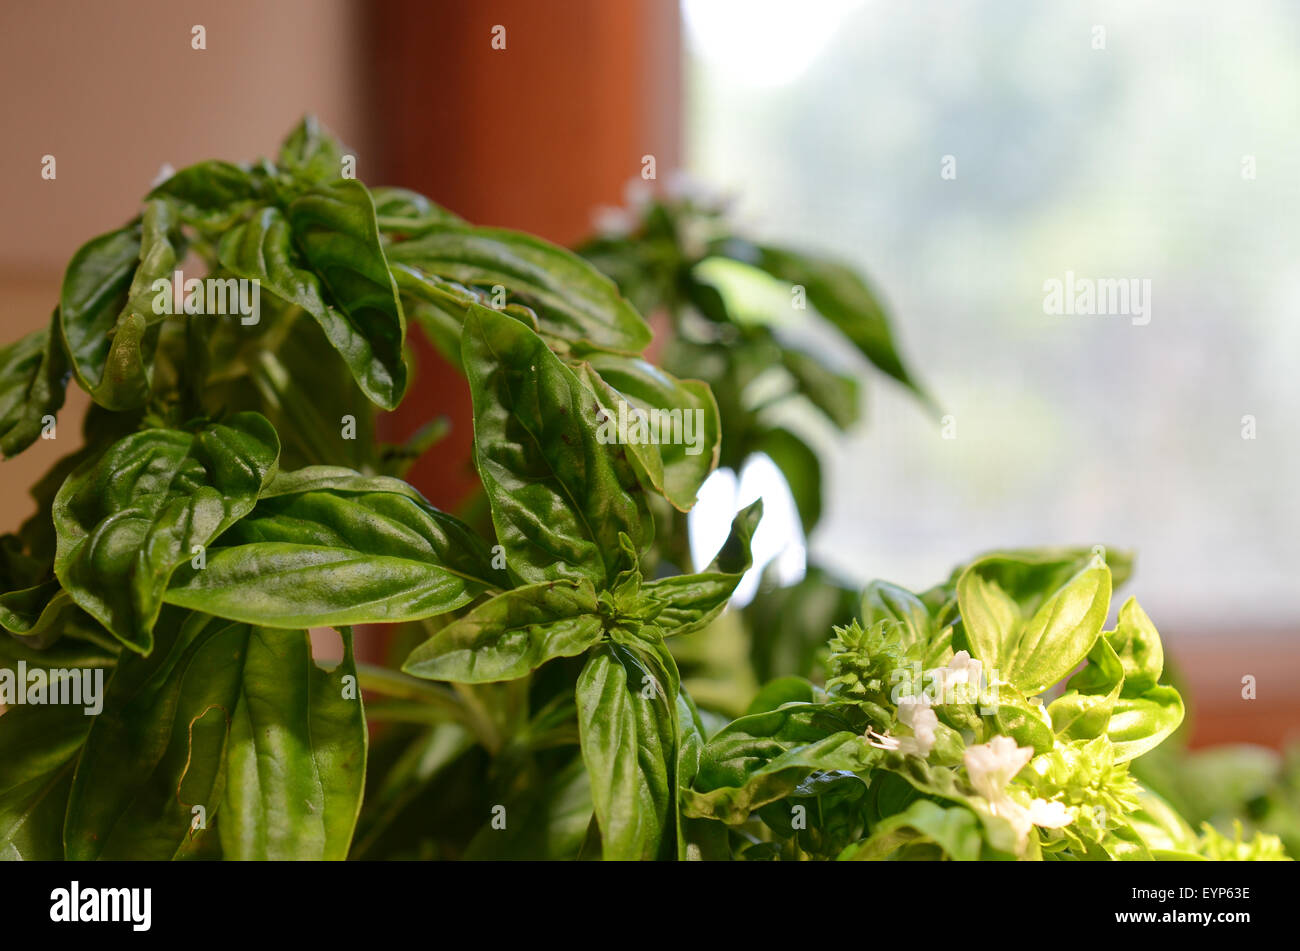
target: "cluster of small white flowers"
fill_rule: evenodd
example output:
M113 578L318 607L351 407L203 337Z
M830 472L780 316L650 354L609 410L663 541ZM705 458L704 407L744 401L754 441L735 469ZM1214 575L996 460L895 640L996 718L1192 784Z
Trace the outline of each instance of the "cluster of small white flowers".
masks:
M1005 736L996 736L990 742L969 747L964 752L964 761L970 783L980 797L987 801L990 814L1007 819L1013 826L1020 841L1024 841L1032 827L1061 828L1073 821L1072 813L1062 802L1034 798L1026 808L1010 796L1008 789L1011 781L1032 758L1033 750L1029 747L1019 747L1013 738Z

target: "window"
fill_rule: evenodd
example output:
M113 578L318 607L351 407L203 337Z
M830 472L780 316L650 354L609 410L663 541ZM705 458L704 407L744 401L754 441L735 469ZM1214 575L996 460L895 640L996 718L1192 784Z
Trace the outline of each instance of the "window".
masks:
M699 178L737 193L737 212L767 238L837 252L867 272L890 310L905 353L950 417L948 431L897 387L877 378L867 385L864 425L848 442L819 435L830 457L827 515L808 545L813 557L855 581L881 577L921 589L980 549L1039 544L1102 544L1134 549L1142 602L1158 623L1193 633L1252 624L1256 630L1294 625L1296 580L1300 575L1300 313L1300 175L1300 7L1282 2L1102 4L812 2L789 4L685 0L688 166ZM1089 281L1118 317L1053 312L1052 281L1072 300Z

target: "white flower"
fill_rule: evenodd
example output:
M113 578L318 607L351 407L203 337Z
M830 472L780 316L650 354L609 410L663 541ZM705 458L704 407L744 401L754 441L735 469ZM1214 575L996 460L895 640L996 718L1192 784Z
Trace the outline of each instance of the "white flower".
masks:
M901 744L899 740L886 734L881 734L869 728L866 735L871 745L877 748L890 751L896 751L901 748Z
M1035 798L1026 811L1028 821L1034 825L1045 828L1061 828L1068 825L1073 821L1073 817L1069 809L1062 803L1058 801Z
M947 666L937 670L936 685L940 692L941 703L971 703L978 699L983 673L982 661L971 657L968 651L963 650L956 653Z
M905 697L900 700L898 707L898 717L901 724L911 730L912 736L895 737L869 730L867 736L872 745L881 749L922 757L928 756L936 740L935 732L938 725L938 719L925 698L915 697Z
M1012 779L1032 759L1033 751L1031 747L1019 747L1011 737L997 735L988 743L970 747L963 753L969 781L980 797L986 801L989 814L1008 820L1013 828L1022 849L1031 827L1060 828L1068 825L1074 820L1071 811L1061 802L1036 798L1026 807L1011 796L1008 788Z
M909 697L901 700L898 707L899 721L912 730L912 736L900 738L900 751L924 758L929 754L935 743L938 720L936 715L924 698Z
M1032 759L1033 751L1031 747L1018 747L1014 739L1006 736L996 736L988 743L969 747L964 753L964 761L971 784L980 795L992 804L1006 798L1006 789L1012 778Z

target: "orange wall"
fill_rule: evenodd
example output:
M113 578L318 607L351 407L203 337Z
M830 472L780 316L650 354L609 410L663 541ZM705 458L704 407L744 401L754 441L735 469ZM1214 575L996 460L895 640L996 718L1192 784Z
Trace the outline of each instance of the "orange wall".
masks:
M368 74L376 119L376 160L383 180L414 188L474 222L526 230L568 245L588 235L596 206L623 204L625 182L639 175L644 154L655 155L657 176L664 176L679 163L680 63L677 4L663 0L494 0L475 4L418 0L383 0L368 9ZM390 437L403 437L435 414L452 420L452 433L409 476L437 505L454 506L476 483L469 461L471 441L469 396L463 380L417 338L415 344L421 370L413 391L391 422ZM493 29L505 28L505 49L492 48Z

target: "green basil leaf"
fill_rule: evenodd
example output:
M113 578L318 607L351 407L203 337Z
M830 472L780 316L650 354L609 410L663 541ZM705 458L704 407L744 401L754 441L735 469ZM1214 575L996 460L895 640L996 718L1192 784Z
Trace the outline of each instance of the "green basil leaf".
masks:
M1122 688L1124 681L1123 666L1108 637L1102 635L1089 652L1087 664L1067 682L1067 689L1089 695L1105 695Z
M404 188L382 186L371 188L380 230L386 235L393 233L405 237L417 234L426 227L447 224L463 224L463 219L448 210L437 205L421 194Z
M759 268L779 280L804 287L810 304L853 343L856 348L876 367L908 387L925 402L930 403L929 397L906 367L896 347L888 319L875 294L853 269L834 261L816 258L773 246L755 245L731 238L718 247L720 253Z
M1030 549L1015 549L990 552L954 569L949 581L922 594L921 599L937 611L943 602L952 600L954 609L957 583L970 567L978 563L984 579L993 581L1019 605L1022 614L1027 617L1036 612L1044 602L1077 574L1093 565L1101 554L1111 571L1112 586L1117 588L1126 582L1132 572L1133 559L1131 553L1103 546L1087 547L1053 547Z
M773 711L788 703L801 703L810 704L817 701L817 688L810 682L802 677L787 676L775 679L762 686L746 710L744 716L749 716Z
M72 784L64 835L69 860L119 859L169 860L198 852L210 831L222 799L230 719L239 701L248 630L245 626L167 609L157 623L158 648L146 657L124 653L106 691L103 712L94 719Z
M1114 649L1123 669L1124 684L1123 691L1125 696L1139 696L1156 686L1163 671L1164 662L1163 647L1158 633L1150 618L1134 598L1130 596L1120 609L1115 630L1105 635Z
M605 627L592 583L584 579L578 582L551 581L507 591L474 608L469 614L449 624L412 652L401 669L414 676L465 683L479 683L518 679L552 658L578 656L600 641Z
M973 861L979 859L982 843L979 819L969 809L959 806L944 807L924 798L913 802L905 811L887 818L873 827L871 836L861 843L846 850L839 858L847 860L868 861L884 859L906 845L920 843L931 843L939 847L946 856L957 861Z
M398 480L335 474L334 481L355 491L328 488L288 493L291 484L301 489L330 481L319 466L271 484L270 495L221 539L221 546L207 550L205 566L184 565L163 597L169 603L261 626L298 628L416 620L454 610L507 580L493 569L485 546L464 523L434 508ZM396 483L394 491L363 491L365 486L385 487Z
M593 814L590 777L581 757L575 757L568 765L548 778L540 788L530 787L514 801L505 804L509 821L504 829L486 823L471 842L463 857L470 861L520 861L571 860L579 857L587 837Z
M721 613L739 583L752 564L750 546L762 514L762 503L759 499L745 508L734 518L729 536L712 564L703 572L654 580L641 586L640 598L645 616L650 617L666 636L688 634L703 628Z
M782 839L794 838L802 852L814 858L833 858L861 839L866 831L866 815L869 803L869 788L864 780L849 771L814 772L802 782L785 798L762 807L757 814L762 822Z
M542 333L570 343L577 348L637 354L649 344L652 335L648 326L608 279L582 258L536 237L502 229L432 223L414 238L389 245L389 259L395 264L409 265L431 275L482 288L502 285L512 297L535 312Z
M406 368L403 359L405 320L396 286L380 239L373 202L365 186L354 180L341 180L305 193L289 204L288 217L295 241L305 261L318 277L332 307L329 315L340 315L344 320L321 320L327 336L352 368L359 384L371 399L385 409L392 409L400 402L406 386Z
M862 595L860 611L863 627L869 627L881 621L891 621L896 623L896 636L904 652L911 652L915 647L924 650L929 647L935 635L934 625L929 612L919 597L902 587L880 580L869 583Z
M345 494L357 494L374 492L403 495L427 506L427 502L419 492L403 480L387 476L367 476L347 467L328 465L313 465L294 470L278 470L259 496L262 500L317 491L329 491Z
M831 371L817 358L796 349L785 347L780 354L784 367L794 381L799 392L840 430L846 430L859 420L860 413L860 387L856 377Z
M462 369L460 343L465 318L470 305L491 306L492 299L489 293L426 273L418 268L394 261L389 267L400 292L408 319L414 319L421 327L430 341L452 365ZM535 312L521 304L508 303L499 310L521 321L536 332L539 328Z
M576 694L582 755L591 777L591 789L605 860L667 859L676 853L675 816L676 710L679 685L675 665L666 650L651 652L611 642L593 651L577 682Z
M617 576L621 556L620 533L626 533L640 553L653 538L653 524L635 474L621 447L602 444L598 436L598 405L593 395L532 330L512 318L481 307L472 307L464 328L462 352L473 400L475 427L475 461L491 506L492 516L511 577L522 583L587 578L601 590Z
M1177 690L1169 686L1158 685L1135 697L1121 696L1116 702L1107 729L1107 735L1114 745L1116 762L1131 760L1153 749L1177 729L1182 722L1185 712L1184 704Z
M1099 844L1112 861L1152 861L1154 856L1140 835L1131 824L1125 823L1109 831Z
M7 458L22 452L40 436L47 416L56 416L64 403L68 369L67 356L57 336L48 328L42 328L0 350L0 452Z
M683 792L683 808L687 816L718 819L729 824L743 823L753 810L788 795L812 770L846 770L854 772L870 769L880 752L869 745L863 734L869 724L855 704L790 704L770 712L739 718L710 739L705 746L693 788Z
M217 233L226 230L251 209L261 197L256 181L250 172L224 161L212 160L191 165L176 172L150 192L146 200L166 198L175 209L180 220L206 233Z
M1013 691L1002 688L988 730L988 736L1003 735L1013 737L1019 746L1031 746L1036 754L1050 751L1054 744L1053 727L1041 705L1031 703L1022 697L1006 696Z
M65 273L60 297L59 322L61 338L71 358L70 365L80 385L103 407L120 411L143 407L150 395L152 356L162 315L153 306L160 293L153 288L156 280L172 278L181 249L172 237L176 224L170 203L161 199L148 202L141 220L90 241L75 254Z
M355 314L337 304L315 272L299 267L289 220L279 209L270 206L259 209L245 222L225 232L218 246L218 258L223 269L238 277L258 281L262 290L307 312L319 324L331 346L341 355L358 385L370 400L389 410L397 404L405 387L405 368L400 355L405 326L398 312L386 311L381 288L372 288L373 300L356 302ZM329 252L343 253L366 236L331 233L326 225L312 226L313 244L322 262ZM352 227L365 232L364 209L340 210L320 201L325 210L338 211L336 222L341 229ZM343 281L344 292L365 293L365 277ZM373 272L373 260L358 250L357 257L367 273ZM304 213L301 220L306 228L309 220Z
M987 579L972 566L962 577L957 586L964 635L973 656L981 660L990 677L996 669L1003 680L1009 679L1003 666L1014 650L1024 623L1017 603L996 581Z
M123 438L68 478L53 502L53 519L59 537L54 571L75 602L132 649L146 654L152 647L151 630L162 603L162 595L174 570L253 508L260 491L278 464L279 441L271 425L258 414L244 413L192 433L154 428Z
M1030 618L1023 630L1008 661L1006 676L1028 695L1035 695L1061 680L1084 659L1101 633L1109 607L1111 584L1109 569L1103 566L1084 571L1066 585Z
M1091 650L1101 632L1109 606L1112 579L1106 565L1085 569L1064 585L1025 621L1018 603L982 571L986 562L977 562L966 570L958 584L958 599L967 640L974 655L984 662L986 668L1017 687L1026 696L1036 695L1066 676Z
M77 605L56 579L29 588L8 592L0 596L0 626L10 633L29 639L36 645L50 644L68 629L95 623Z
M1197 848L1197 835L1184 818L1160 796L1143 787L1139 792L1139 809L1128 816L1130 825L1139 835L1150 850L1193 851Z
M17 705L0 716L0 860L58 860L64 858L63 839L64 818L76 760L93 721L80 706L68 704Z
M1103 694L1082 693L1070 690L1052 702L1047 709L1053 728L1058 736L1067 740L1092 739L1106 732L1118 698L1120 686L1117 682L1111 692Z
M721 443L717 405L707 384L697 380L677 380L644 360L610 354L595 354L578 371L604 408L607 439L625 446L643 479L680 511L688 511L694 504L700 487L716 465Z
M283 143L276 163L306 185L332 181L341 177L344 148L319 122L316 117L310 115L303 118Z
M248 630L239 701L231 720L226 761L226 784L218 828L224 858L246 860L341 860L346 858L361 805L366 763L367 732L349 630L342 631L346 651L342 662L327 673L313 662L309 633L252 628Z

